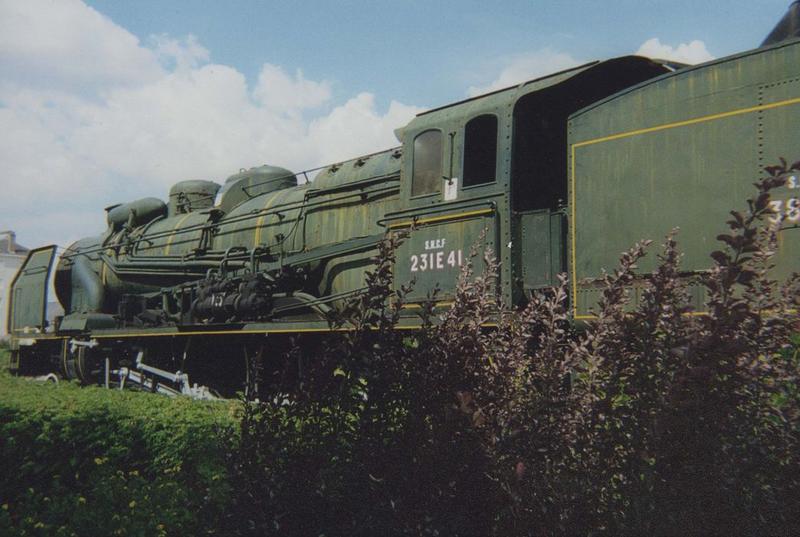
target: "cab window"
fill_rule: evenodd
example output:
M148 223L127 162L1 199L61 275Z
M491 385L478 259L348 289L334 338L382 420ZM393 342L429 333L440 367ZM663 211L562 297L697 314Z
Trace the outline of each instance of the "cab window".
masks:
M495 115L486 114L473 118L466 124L465 131L463 173L463 186L465 187L494 182L496 170L498 120Z
M418 135L414 140L413 166L411 195L415 196L438 192L442 180L442 132L438 130L428 130Z

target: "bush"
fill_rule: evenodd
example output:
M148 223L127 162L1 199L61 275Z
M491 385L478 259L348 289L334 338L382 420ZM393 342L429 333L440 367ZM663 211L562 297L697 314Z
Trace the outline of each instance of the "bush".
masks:
M6 343L0 340L0 375L7 373L10 365L10 351L9 351Z
M578 534L794 534L800 526L800 400L797 387L798 355L790 337L800 295L797 275L780 287L769 276L777 229L760 227L769 211L769 191L780 183L785 167L772 169L745 213L732 212L730 234L719 236L726 248L712 253L713 269L701 279L709 297L707 316L689 315L675 231L666 238L658 267L647 279L639 307L631 311L627 290L650 243L642 242L623 255L618 269L604 277L604 292L595 320L579 332L568 322L566 280L550 292L532 297L528 306L518 312L496 303L497 261L487 252L481 276L473 276L471 264L464 268L452 307L435 320L431 304L422 311L423 329L412 336L395 329L407 290L392 291L392 267L398 238L388 238L368 279L368 290L332 321L355 328L349 333L329 337L309 356L293 356L306 365L300 386L278 386L261 401L244 401L242 441L235 468L243 484L238 497L242 533L271 534L557 535Z
M0 534L29 535L177 535L224 534L226 507L232 486L226 475L226 453L230 447L235 420L231 405L198 403L187 399L170 399L141 393L109 391L98 388L82 388L63 382L57 386L4 376L0 381Z
M666 240L658 267L649 279L639 307L630 313L625 288L632 282L637 261L645 254L646 242L623 255L619 269L605 277L605 288L595 321L581 334L567 342L566 332L549 327L547 311L555 310L563 318L563 294L531 302L545 315L537 317L528 333L539 342L531 354L520 353L509 374L492 379L492 385L508 385L508 397L488 397L493 438L522 431L521 439L511 444L494 443L494 461L520 461L524 479L506 470L505 482L510 495L507 533L583 533L597 530L614 534L794 534L798 527L800 462L798 445L797 352L790 339L800 293L797 274L781 288L768 277L778 229L758 227L769 213L769 190L781 183L781 178L771 176L758 184L759 189L746 214L732 212L731 233L719 237L727 249L711 253L715 265L702 281L708 292L708 316L687 316L688 293L680 275L680 258L673 232ZM554 358L541 350L569 343L568 351L557 356L558 374L571 374L570 392L559 391L558 377L549 374ZM556 424L555 434L544 424Z
M619 268L603 277L603 294L594 321L579 329L568 320L566 278L518 311L496 302L497 260L485 251L478 277L470 261L462 270L451 309L434 315L435 292L421 310L422 329L413 333L396 329L409 287L394 290L392 272L400 237L388 236L367 279L367 291L330 319L335 328L350 327L315 341L306 338L285 357L303 374L259 380L258 361L251 362L253 382L240 406L156 397L146 394L39 384L0 374L0 535L476 535L671 534L792 535L800 529L800 337L797 332L800 278L796 275L780 285L769 277L778 228L761 226L769 211L769 193L786 173L786 165L770 169L745 213L731 212L730 233L719 236L725 248L711 254L714 266L700 281L708 293L707 316L688 315L686 282L681 272L677 230L666 237L656 270L646 277L638 307L630 308L628 291L650 242L640 242L622 256Z
M244 401L241 450L235 459L237 474L244 485L236 501L243 524L241 533L288 535L486 534L492 513L483 500L491 487L483 470L488 462L475 432L468 428L463 413L450 407L451 380L455 378L439 368L440 362L419 360L423 348L434 348L423 339L434 332L430 325L416 340L395 329L406 290L393 293L391 271L397 239L389 239L383 246L375 269L369 276L369 291L338 316L337 323L348 322L357 328L339 337L331 336L306 361L300 385L273 386L261 401Z

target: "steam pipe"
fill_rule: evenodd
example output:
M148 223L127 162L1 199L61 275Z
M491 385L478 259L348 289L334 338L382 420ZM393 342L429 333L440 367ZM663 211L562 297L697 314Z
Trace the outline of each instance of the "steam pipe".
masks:
M104 288L100 278L92 269L89 258L83 256L79 256L74 259L72 270L72 287L85 290L83 307L89 312L101 312L104 299Z

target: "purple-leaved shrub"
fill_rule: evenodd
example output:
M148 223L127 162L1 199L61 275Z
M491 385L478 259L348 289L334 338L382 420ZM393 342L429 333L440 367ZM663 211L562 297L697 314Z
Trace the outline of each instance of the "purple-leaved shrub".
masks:
M302 374L287 382L262 382L260 399L243 400L242 441L234 462L241 484L236 501L240 534L465 535L685 534L790 535L800 531L800 415L798 315L800 276L779 283L770 277L780 226L770 208L770 191L783 184L786 174L800 167L783 162L756 184L757 192L743 212L733 211L709 272L689 277L682 271L677 229L666 236L654 272L642 275L636 266L651 244L643 240L621 256L619 267L602 277L602 294L593 320L578 328L569 320L566 276L553 288L533 294L523 309L513 309L498 299L498 263L492 252L477 244L456 285L452 307L435 309L436 292L421 310L422 328L414 333L396 329L410 286L395 290L393 279L394 253L402 237L389 235L380 247L364 293L330 318L334 327L351 329L295 349L289 359L303 364ZM704 288L708 301L701 315L689 309L689 284ZM641 288L636 306L629 301L633 284Z

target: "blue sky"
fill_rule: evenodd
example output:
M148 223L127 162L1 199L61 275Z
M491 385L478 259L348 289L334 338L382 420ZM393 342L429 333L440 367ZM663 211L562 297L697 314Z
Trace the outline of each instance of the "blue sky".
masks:
M700 39L717 58L758 45L788 7L789 0L664 1L642 0L578 0L556 1L512 0L501 2L467 0L427 1L409 0L337 1L234 1L92 0L88 3L142 39L154 34L195 35L211 52L212 61L234 66L253 81L264 62L275 63L288 69L301 68L309 79L334 81L334 96L342 98L360 91L374 92L382 105L391 99L430 107L462 98L467 87L485 82L497 65L513 56L550 47L583 61L632 53L646 40L655 37L672 46Z
M0 229L15 229L20 242L30 247L53 242L63 246L79 238L104 231L104 206L148 196L165 197L171 184L183 179L210 179L220 182L241 168L270 163L299 171L397 145L393 132L420 111L592 60L634 53L695 63L756 47L788 8L790 0L730 1L521 1L301 1L0 0Z

